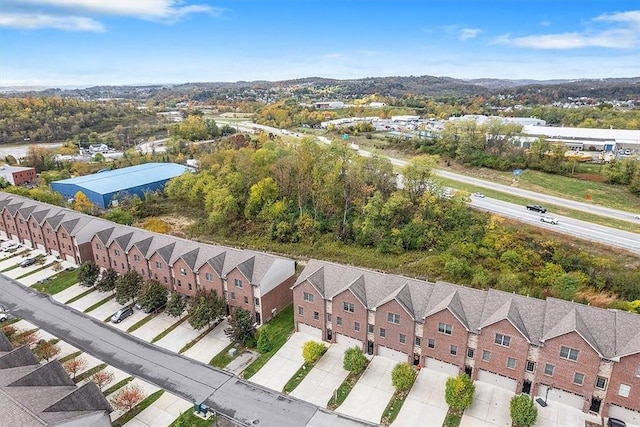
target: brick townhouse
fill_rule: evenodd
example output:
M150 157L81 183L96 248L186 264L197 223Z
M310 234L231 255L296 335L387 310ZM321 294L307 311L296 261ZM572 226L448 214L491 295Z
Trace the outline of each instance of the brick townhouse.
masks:
M623 311L602 309L556 299L541 300L495 290L483 291L443 282L432 283L329 262L310 260L292 287L296 330L310 334L325 341L357 346L370 355L379 355L456 375L464 371L475 380L492 384L517 393L525 392L604 416L618 417L637 424L640 419L640 316Z
M230 309L243 308L251 312L255 321L261 325L292 302L291 287L295 280L295 261L263 253L204 244L118 224L71 210L38 202L8 193L0 193L0 238L13 240L76 264L91 260L103 268L112 268L121 274L131 270L137 271L146 280L152 278L185 295L194 295L199 288L214 290L225 298Z

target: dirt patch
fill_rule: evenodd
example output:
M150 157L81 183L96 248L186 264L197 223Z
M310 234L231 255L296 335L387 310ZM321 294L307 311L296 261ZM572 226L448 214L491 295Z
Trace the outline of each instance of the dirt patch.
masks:
M605 176L599 174L593 173L579 173L581 174L577 174L573 175L573 177L585 181L601 183L605 183Z
M594 290L589 289L589 290L580 291L576 293L576 300L585 300L592 306L603 308L609 307L609 306L618 299L613 295L611 295L605 292L597 292Z
M170 226L169 234L177 237L186 238L186 234L185 230L189 227L194 224L195 221L192 219L184 216L176 215L164 215L156 217L156 218L166 223ZM143 222L134 224L135 227L143 228Z

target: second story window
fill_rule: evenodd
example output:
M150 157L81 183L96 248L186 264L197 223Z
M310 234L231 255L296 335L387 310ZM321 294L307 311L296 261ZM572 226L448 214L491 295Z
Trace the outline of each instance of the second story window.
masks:
M562 346L560 352L560 356L561 358L573 361L577 361L579 352L579 350L570 348L568 347Z
M438 332L449 335L453 334L452 333L452 325L441 322L438 325Z
M205 280L211 282L213 281L213 274L209 273L205 273Z
M510 336L504 335L497 333L496 332L494 343L505 347L509 347L510 345Z
M400 322L400 315L398 314L393 313L389 312L388 315L388 322L390 323L399 324Z
M180 274L184 276L188 275L187 274L186 269L184 268L180 268Z
M304 292L303 298L304 296L304 301L309 302L313 302L314 300L314 295L310 293Z
M140 256L136 254L134 254L133 259L134 257L134 261L139 262L140 260Z
M243 283L242 280L238 279L234 279L234 287L238 288L242 288L243 287Z
M353 303L347 302L343 302L343 307L344 311L352 313L354 313L355 308Z
M163 266L163 264L161 262L157 261L155 263L156 268L162 268Z

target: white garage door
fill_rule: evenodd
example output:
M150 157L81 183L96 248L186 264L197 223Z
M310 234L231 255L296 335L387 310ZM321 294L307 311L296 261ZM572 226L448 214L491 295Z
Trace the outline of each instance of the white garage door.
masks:
M426 358L425 368L435 370L447 374L451 376L457 376L460 372L459 368L455 365L431 358Z
M45 251L46 251L46 247L41 243L37 243L37 249L39 249Z
M303 323L298 323L298 332L301 332L309 335L321 341L322 341L322 330L318 328L307 325Z
M517 381L513 379L493 373L483 370L479 370L477 380L483 382L505 389L512 392L516 392L517 385Z
M382 346L378 346L378 355L400 362L408 362L408 355L405 353L389 348Z
M32 244L31 240L27 239L24 239L23 245L28 247L33 248L33 244Z
M636 412L616 405L610 405L609 412L609 417L616 418L620 419L626 422L627 426L631 425L640 425L640 412Z
M584 397L579 395L553 388L550 389L547 396L547 386L541 385L539 388L539 396L548 400L552 401L578 409L582 411L585 401Z
M360 340L346 336L345 335L336 333L335 335L336 343L350 347L358 347L359 349L363 349L363 342Z
M75 263L76 261L73 255L65 254L65 259L70 262Z

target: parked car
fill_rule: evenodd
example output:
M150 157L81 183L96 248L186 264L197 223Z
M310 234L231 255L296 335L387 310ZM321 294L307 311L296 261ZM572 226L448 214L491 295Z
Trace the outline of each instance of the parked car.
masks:
M139 303L135 303L135 308L140 310L144 312L145 313L150 313L155 312L165 307L166 305L166 301L164 304L153 306L155 305L151 305L144 307Z
M547 209L542 206L538 205L528 205L525 207L529 210L534 211L541 213L546 213Z
M484 194L479 192L472 193L472 197L485 198L485 195Z
M558 224L558 220L555 218L548 216L542 216L540 219L540 221L556 225Z
M9 242L8 244L2 247L2 251L6 252L11 250L16 249L20 247L20 244L19 244L15 242Z
M28 267L36 263L36 258L28 258L24 260L19 264L22 268Z
M626 423L623 421L619 419L615 418L609 418L607 422L607 427L626 427Z
M116 312L112 315L111 320L114 323L119 323L123 320L130 316L134 313L132 306L128 305L121 308Z

